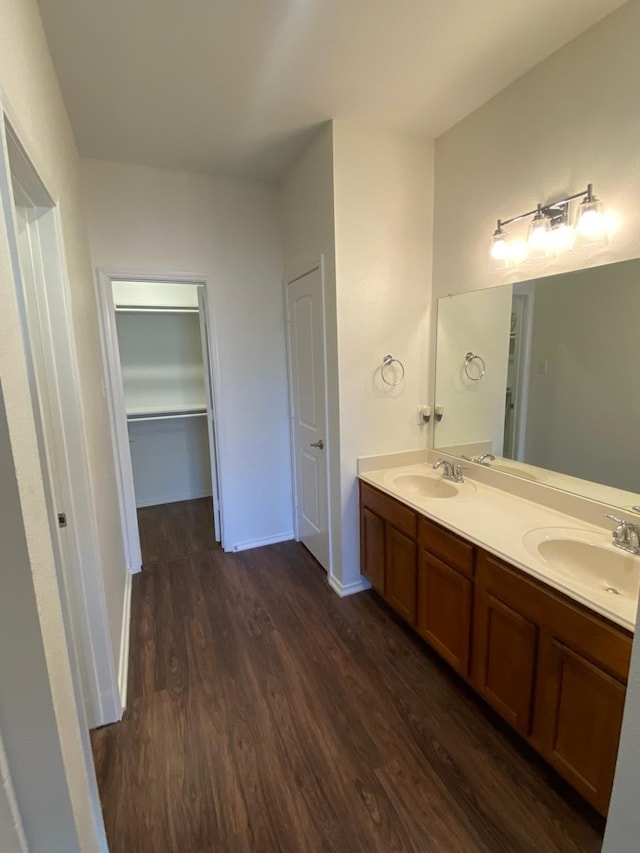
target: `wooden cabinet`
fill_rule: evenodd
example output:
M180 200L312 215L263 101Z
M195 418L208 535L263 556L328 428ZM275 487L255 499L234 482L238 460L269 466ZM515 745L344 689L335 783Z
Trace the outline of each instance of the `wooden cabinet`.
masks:
M416 617L417 575L417 543L388 523L386 531L385 570L385 596L390 605L411 625L415 625Z
M550 763L590 802L602 812L606 812L614 774L625 695L625 684L612 676L604 669L558 641L552 639L545 664L541 668L541 677L547 685L541 685L538 709L541 751Z
M474 649L472 681L479 694L516 729L525 735L529 734L531 725L538 635L538 627L515 608L497 596L480 587L476 589L476 598L474 618Z
M606 813L614 773L630 657L631 641L629 634L481 550L478 557L475 587L472 682L478 693L533 745L593 806Z
M475 690L599 811L606 815L616 761L632 642L631 634L472 544L367 484L361 482L361 571L394 609L461 675L469 680Z
M362 573L379 593L384 594L385 566L385 553L384 520L364 505L361 509L361 569Z
M414 625L416 620L417 571L417 514L406 506L362 482L360 487L361 547L361 572L371 583L374 588L409 624Z
M458 537L424 519L419 520L419 567L417 629L421 636L460 674L467 678L469 666L472 598L473 548Z

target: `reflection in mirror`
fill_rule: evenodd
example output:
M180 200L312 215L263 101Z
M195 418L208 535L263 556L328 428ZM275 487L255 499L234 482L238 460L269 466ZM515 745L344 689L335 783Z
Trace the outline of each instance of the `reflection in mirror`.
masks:
M483 461L495 469L631 510L640 504L640 394L637 383L640 360L640 260L632 260L510 285L440 298L438 309L435 403L443 407L443 419L436 424L434 447L454 455L475 458L492 453L496 458ZM480 355L486 367L484 376L465 370L467 353Z

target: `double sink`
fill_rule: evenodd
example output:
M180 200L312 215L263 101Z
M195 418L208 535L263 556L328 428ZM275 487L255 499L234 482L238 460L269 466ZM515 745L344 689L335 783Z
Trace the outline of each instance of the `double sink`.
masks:
M584 528L558 527L538 527L526 531L522 537L522 544L527 553L539 566L544 568L543 572L599 598L603 596L618 596L631 601L637 601L640 590L640 556L629 553L613 545L611 534ZM477 486L469 481L454 482L425 466L413 466L408 469L394 469L384 472L384 483L406 501L428 508L430 501L470 499L477 495Z

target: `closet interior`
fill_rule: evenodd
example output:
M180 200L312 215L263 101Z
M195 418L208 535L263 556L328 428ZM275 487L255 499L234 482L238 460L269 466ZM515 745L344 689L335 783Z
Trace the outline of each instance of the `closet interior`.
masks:
M137 508L198 498L212 495L216 476L210 377L203 286L195 284L112 281L113 299L124 402L126 413L136 504Z

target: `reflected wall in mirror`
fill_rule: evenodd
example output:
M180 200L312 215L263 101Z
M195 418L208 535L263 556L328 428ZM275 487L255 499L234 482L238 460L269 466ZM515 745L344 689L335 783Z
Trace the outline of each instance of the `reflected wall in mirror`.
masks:
M459 456L477 457L489 453L497 458L484 460L493 468L630 510L640 505L640 393L637 382L640 363L640 260L632 260L500 287L448 296L438 301L435 403L443 407L443 420L436 424L434 448ZM465 369L466 353L481 355L486 367L484 375Z

